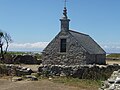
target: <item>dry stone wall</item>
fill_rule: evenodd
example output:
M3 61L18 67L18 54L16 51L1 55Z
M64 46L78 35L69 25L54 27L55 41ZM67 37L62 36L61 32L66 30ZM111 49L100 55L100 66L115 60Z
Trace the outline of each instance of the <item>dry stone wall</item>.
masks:
M6 65L8 64L5 65L0 65L0 75L6 75L11 76L12 75L16 76L29 75L34 72L29 68L20 66L16 66L11 64Z
M44 75L48 77L51 76L62 76L71 77L83 79L87 79L100 80L100 79L103 80L107 79L112 73L114 70L118 70L120 67L120 65L102 65L104 66L100 65L79 65L81 66L76 65L72 66L58 65L53 65L47 66L49 65L43 65L45 66L40 66L38 70L41 75Z

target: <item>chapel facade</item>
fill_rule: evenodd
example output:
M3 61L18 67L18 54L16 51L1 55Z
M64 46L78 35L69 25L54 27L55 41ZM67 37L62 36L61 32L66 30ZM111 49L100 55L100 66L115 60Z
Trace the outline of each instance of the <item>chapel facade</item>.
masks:
M43 64L46 65L68 65L66 66L73 65L78 65L95 64L106 64L106 52L92 39L89 35L85 34L75 31L69 29L69 25L70 19L68 19L67 12L67 10L65 6L63 12L63 16L60 20L61 24L61 29L60 31L55 37L47 46L43 51L42 54Z

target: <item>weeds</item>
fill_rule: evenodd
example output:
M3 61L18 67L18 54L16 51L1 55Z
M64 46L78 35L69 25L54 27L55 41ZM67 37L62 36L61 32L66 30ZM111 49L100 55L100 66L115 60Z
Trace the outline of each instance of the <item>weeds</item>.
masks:
M52 79L53 82L58 83L62 83L66 85L78 87L85 89L93 90L97 90L100 86L101 85L101 81L99 80L95 80L81 79L68 77L56 77Z

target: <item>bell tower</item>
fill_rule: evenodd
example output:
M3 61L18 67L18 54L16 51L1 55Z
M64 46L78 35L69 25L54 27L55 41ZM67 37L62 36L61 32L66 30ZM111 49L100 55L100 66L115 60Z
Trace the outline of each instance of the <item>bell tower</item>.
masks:
M61 31L69 31L69 25L70 19L68 19L67 14L66 1L66 0L65 0L64 4L65 2L64 6L63 15L62 19L60 19L61 23Z

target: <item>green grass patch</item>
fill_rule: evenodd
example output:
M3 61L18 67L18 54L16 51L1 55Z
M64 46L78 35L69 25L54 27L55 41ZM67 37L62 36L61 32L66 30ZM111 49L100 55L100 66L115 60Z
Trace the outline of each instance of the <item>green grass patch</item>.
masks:
M120 58L120 53L115 53L117 54L110 54L106 56L109 58Z
M77 87L84 89L93 90L98 90L99 86L100 88L101 82L100 80L94 80L82 79L74 78L68 77L70 78L64 77L56 77L52 79L53 82L58 83L62 83L66 85Z

